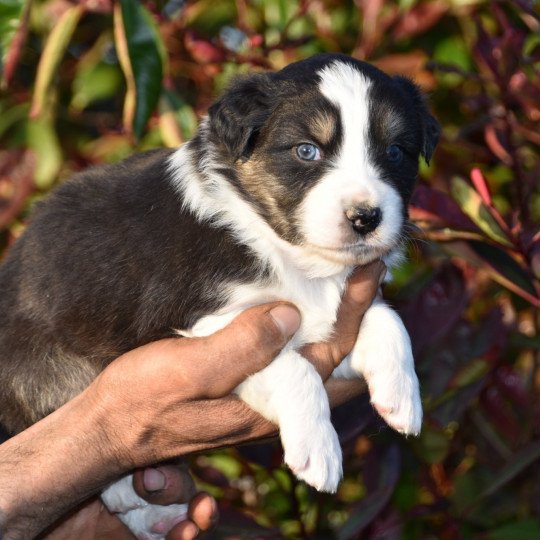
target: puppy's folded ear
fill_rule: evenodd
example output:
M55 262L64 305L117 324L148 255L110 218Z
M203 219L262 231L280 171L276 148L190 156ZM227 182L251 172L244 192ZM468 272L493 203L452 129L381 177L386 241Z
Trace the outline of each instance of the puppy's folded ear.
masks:
M409 79L405 77L397 76L392 78L402 87L412 100L414 106L418 112L420 120L423 140L421 153L428 165L438 142L440 134L440 126L437 120L430 114L425 97L420 88Z
M275 85L271 74L254 74L249 76L235 79L222 97L209 108L209 126L212 139L216 144L225 146L233 161L248 158L252 150L255 136L270 116L275 95Z

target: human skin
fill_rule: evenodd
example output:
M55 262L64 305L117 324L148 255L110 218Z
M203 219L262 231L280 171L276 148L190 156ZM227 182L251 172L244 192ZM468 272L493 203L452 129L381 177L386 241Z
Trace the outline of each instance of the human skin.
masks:
M279 352L298 328L301 316L292 305L278 302L255 307L241 314L227 327L206 338L167 339L146 345L129 352L112 362L87 389L53 413L0 446L0 530L4 532L3 540L14 540L33 537L71 509L87 500L116 478L134 469L144 467L194 452L231 445L276 435L277 427L252 410L231 393L247 376L264 368ZM302 352L315 365L324 381L354 345L363 314L371 304L384 274L384 263L376 262L356 271L351 278L340 308L334 334L328 342L306 345ZM330 379L326 385L332 407L342 403L365 389L362 382ZM191 538L185 527L201 528L192 512L191 520L180 524L169 534L168 539ZM85 529L105 518L95 512L81 520ZM201 521L212 515L211 499L203 497ZM80 519L80 512L88 512L88 504L70 519Z

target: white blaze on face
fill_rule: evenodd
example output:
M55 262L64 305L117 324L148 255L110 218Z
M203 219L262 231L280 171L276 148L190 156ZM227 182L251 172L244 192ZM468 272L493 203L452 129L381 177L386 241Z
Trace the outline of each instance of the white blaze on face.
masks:
M336 62L321 71L320 92L331 102L337 106L340 112L343 132L342 143L337 156L332 160L331 168L309 192L301 206L298 216L302 233L309 244L316 247L337 250L360 244L373 247L379 252L394 246L402 225L402 200L397 191L390 185L382 181L375 165L370 158L368 138L369 130L369 92L371 81L351 65L340 62ZM382 212L382 221L375 231L363 238L355 232L345 214L346 210L359 205L367 205L380 208Z

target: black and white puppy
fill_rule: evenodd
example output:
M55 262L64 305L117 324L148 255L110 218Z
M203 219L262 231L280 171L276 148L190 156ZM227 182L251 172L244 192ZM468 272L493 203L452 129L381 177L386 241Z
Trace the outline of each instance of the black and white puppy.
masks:
M290 343L269 367L246 380L236 391L251 407L279 425L286 462L299 477L319 490L334 492L342 475L341 452L321 379L310 363L297 352L301 345L329 338L346 281L353 268L382 257L390 261L403 242L408 203L418 171L418 156L430 160L440 132L418 88L406 78L388 76L372 66L343 55L321 54L275 73L255 74L235 81L209 111L195 138L177 150L159 150L135 156L124 162L78 174L39 205L26 232L13 247L0 271L0 423L13 432L23 429L77 394L115 357L142 344L174 334L204 336L220 329L247 307L273 300L289 300L302 311L302 325ZM373 403L391 427L409 435L420 432L422 410L409 337L397 314L379 300L366 312L355 347L334 375L366 378ZM142 508L127 478L107 489L103 497L111 508L125 512L124 519L140 537L148 536L155 514L153 507Z

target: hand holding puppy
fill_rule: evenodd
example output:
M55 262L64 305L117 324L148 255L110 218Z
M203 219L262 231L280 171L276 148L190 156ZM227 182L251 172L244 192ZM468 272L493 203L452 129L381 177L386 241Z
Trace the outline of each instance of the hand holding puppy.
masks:
M129 470L193 451L228 445L276 434L278 429L229 393L239 380L268 364L294 332L300 320L296 309L284 304L266 304L247 311L221 331L210 337L190 340L163 340L132 351L114 361L84 392L50 415L0 446L0 528L4 540L33 537L70 509L85 500L115 478ZM342 302L334 337L326 343L306 346L304 352L324 378L328 377L336 363L350 351L363 315L375 296L384 264L376 262L356 271L351 278ZM326 385L332 405L342 403L363 389L362 381L331 380ZM86 512L85 516L73 515L71 524L85 530L103 516Z

